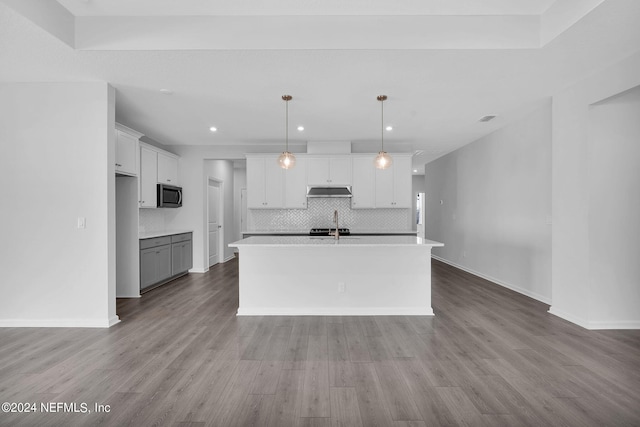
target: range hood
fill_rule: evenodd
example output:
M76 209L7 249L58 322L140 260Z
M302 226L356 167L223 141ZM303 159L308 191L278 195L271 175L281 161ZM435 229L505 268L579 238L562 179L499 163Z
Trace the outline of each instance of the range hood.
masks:
M307 198L352 198L351 186L335 186L331 187L325 186L307 186Z

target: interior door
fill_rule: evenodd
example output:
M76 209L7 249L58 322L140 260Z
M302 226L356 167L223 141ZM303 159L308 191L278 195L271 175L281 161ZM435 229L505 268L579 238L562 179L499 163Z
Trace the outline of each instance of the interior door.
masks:
M220 262L219 245L222 226L219 216L220 206L220 189L219 184L210 180L208 188L208 220L209 242L209 266L212 266Z

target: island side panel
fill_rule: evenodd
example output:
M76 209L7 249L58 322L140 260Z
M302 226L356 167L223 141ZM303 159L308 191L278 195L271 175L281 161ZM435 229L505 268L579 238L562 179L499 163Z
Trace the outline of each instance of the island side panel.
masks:
M238 315L433 315L431 304L431 247L419 245L413 246L386 246L356 247L327 245L323 246L296 247L278 246L244 246L240 247L239 294L239 304ZM343 283L345 292L340 291Z

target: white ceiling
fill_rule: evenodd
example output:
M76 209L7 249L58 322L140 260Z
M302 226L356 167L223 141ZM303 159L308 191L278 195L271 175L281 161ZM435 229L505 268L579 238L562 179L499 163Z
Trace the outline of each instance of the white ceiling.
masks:
M379 0L338 1L282 0L270 2L268 9L263 1L75 0L4 0L0 7L0 81L107 81L117 89L116 120L166 145L242 146L247 151L273 150L284 139L284 102L279 98L286 93L294 96L290 104L290 140L295 149L304 150L305 141L352 141L357 151L377 151L380 137L380 105L375 96L386 93L385 124L394 125L393 131L385 133L385 146L390 151L424 151L414 158L414 167L421 169L425 163L489 133L530 111L558 90L600 68L640 51L640 3L636 0L421 0L391 2ZM477 121L489 113L499 117L485 124ZM294 130L299 123L305 126L304 133ZM159 89L171 89L172 95L163 95ZM216 126L220 131L211 134L209 126ZM60 10L50 9L54 2Z
M555 0L375 0L283 0L266 2L262 0L179 0L57 0L75 16L93 16L97 15L108 16L166 16L233 15L409 15L539 15L546 11Z

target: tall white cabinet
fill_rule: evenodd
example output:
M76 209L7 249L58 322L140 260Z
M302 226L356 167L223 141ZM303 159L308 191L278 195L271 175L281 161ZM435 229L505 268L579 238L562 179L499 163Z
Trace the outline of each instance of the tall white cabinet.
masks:
M375 194L376 188L374 163L375 155L356 155L352 157L352 198L351 205L352 209L367 209L376 207L375 201Z
M247 207L250 209L272 209L284 207L283 186L283 170L279 165L277 161L278 156L260 156L258 157L247 157Z
M308 166L308 159L303 157L297 157L295 167L287 170L283 170L284 184L284 207L290 209L302 209L307 208L307 200L306 193Z
M411 168L411 157L407 155L392 156L393 162L391 166L387 169L375 169L375 206L379 208L411 208L411 193L412 189Z

